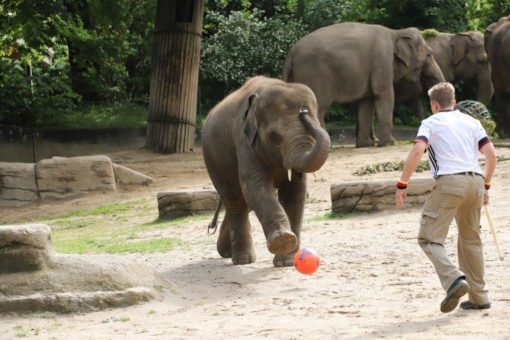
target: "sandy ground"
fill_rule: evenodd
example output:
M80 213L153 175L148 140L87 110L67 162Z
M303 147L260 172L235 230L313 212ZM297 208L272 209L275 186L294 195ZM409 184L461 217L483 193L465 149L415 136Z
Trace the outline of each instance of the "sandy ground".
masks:
M312 276L301 275L293 268L273 268L271 254L267 251L261 227L254 215L250 216L257 255L257 263L234 267L229 260L220 258L216 251L216 236L207 236L204 222L193 222L178 229L179 237L189 240L191 245L161 254L132 254L127 256L146 263L169 280L171 286L160 300L128 308L73 315L38 314L21 316L9 315L0 317L0 339L23 337L66 339L168 339L217 337L289 339L308 338L316 339L393 338L510 338L510 273L509 269L510 219L508 200L510 193L510 161L501 162L498 166L491 191L491 212L506 259L499 262L485 216L482 217L487 279L494 307L486 311L469 312L458 309L448 314L439 313L439 305L444 296L434 270L416 242L420 212L418 208L352 215L338 219L318 221L312 217L326 214L330 208L330 184L347 180L360 180L351 174L360 167L378 162L404 160L411 145L400 145L395 147L356 149L349 147L335 148L324 167L314 175L309 176L309 198L306 206L302 245L316 250L321 257L321 268ZM138 190L16 209L4 209L0 222L19 217L24 219L63 213L70 210L140 197L153 197L156 210L156 192L187 188L212 188L199 149L195 154L173 155L157 155L143 150L110 154L114 161L153 176L157 180L151 187ZM456 254L456 228L452 227L446 243L453 259ZM362 177L363 179L384 178L398 179L399 173L392 172ZM510 149L498 148L498 154L509 157ZM162 235L176 231L172 229L156 231Z

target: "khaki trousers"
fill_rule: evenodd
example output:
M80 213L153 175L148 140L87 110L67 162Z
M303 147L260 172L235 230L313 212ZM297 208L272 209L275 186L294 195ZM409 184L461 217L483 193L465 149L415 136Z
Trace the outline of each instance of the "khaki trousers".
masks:
M461 174L441 176L437 179L431 195L426 202L423 209L418 240L421 247L433 264L439 277L442 286L445 292L458 277L465 276L469 286L469 301L475 304L484 304L489 302L488 292L485 288L483 249L480 237L480 213L485 191L483 177L471 173L469 174ZM458 228L458 254L459 268L453 265L448 258L444 243L448 233L449 227L455 217Z

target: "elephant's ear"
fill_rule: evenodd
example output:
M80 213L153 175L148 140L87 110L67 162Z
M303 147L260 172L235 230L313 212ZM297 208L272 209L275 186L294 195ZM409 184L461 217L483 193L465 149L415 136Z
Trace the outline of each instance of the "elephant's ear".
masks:
M258 127L253 105L254 100L258 97L258 93L255 93L246 98L243 104L243 108L242 112L244 121L244 133L247 137L249 141L250 145L254 145L257 137L257 133Z
M497 25L497 23L491 23L486 29L484 33L484 40L485 48L487 51L487 47L490 37L492 34Z
M398 38L396 43L395 50L395 56L400 60L407 66L411 65L411 60L413 51L412 44L412 38L411 36L403 35Z
M454 34L450 40L450 44L452 48L452 63L455 65L459 64L463 58L467 55L469 46L468 44L468 40L472 38L469 35L465 34Z

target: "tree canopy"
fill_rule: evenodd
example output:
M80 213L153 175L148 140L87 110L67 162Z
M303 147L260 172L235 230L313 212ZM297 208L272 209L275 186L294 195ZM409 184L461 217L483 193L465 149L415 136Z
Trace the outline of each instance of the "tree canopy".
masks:
M110 104L122 102L136 103L147 106L150 80L156 0L11 0L0 3L0 123L37 126L58 124L60 119L80 106L102 103ZM203 116L211 106L250 76L258 74L280 77L283 60L292 44L304 35L320 27L338 22L353 21L382 24L394 28L413 26L421 29L432 28L446 32L459 32L472 29L482 31L501 16L510 14L510 0L404 0L400 1L382 0L211 0L206 3L202 40L200 80L200 112Z

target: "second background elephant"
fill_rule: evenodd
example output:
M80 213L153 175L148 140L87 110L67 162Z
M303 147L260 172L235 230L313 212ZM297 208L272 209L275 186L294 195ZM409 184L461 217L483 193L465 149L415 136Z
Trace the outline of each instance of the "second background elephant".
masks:
M432 49L434 57L442 72L446 81L456 84L462 81L476 89L476 99L485 104L489 104L494 91L491 76L491 70L484 44L484 38L481 33L472 31L458 34L440 33L433 30L424 31L425 40ZM405 101L410 100L414 101L418 114L422 119L425 116L423 106L420 100L421 96L427 91L428 87L418 82L410 82L403 80L395 82L395 89L396 101Z
M319 116L322 126L324 126L324 114L333 103L358 103L358 129L356 139L356 147L371 146L375 142L371 135L373 118L376 112L381 128L380 145L394 144L395 140L391 133L393 126L394 90L393 85L394 81L403 80L424 83L429 87L445 79L432 55L432 51L416 28L393 30L382 26L359 23L341 23L322 28L311 33L301 39L292 47L286 59L284 69L284 79L290 82L299 82L308 85L316 95L319 108Z

